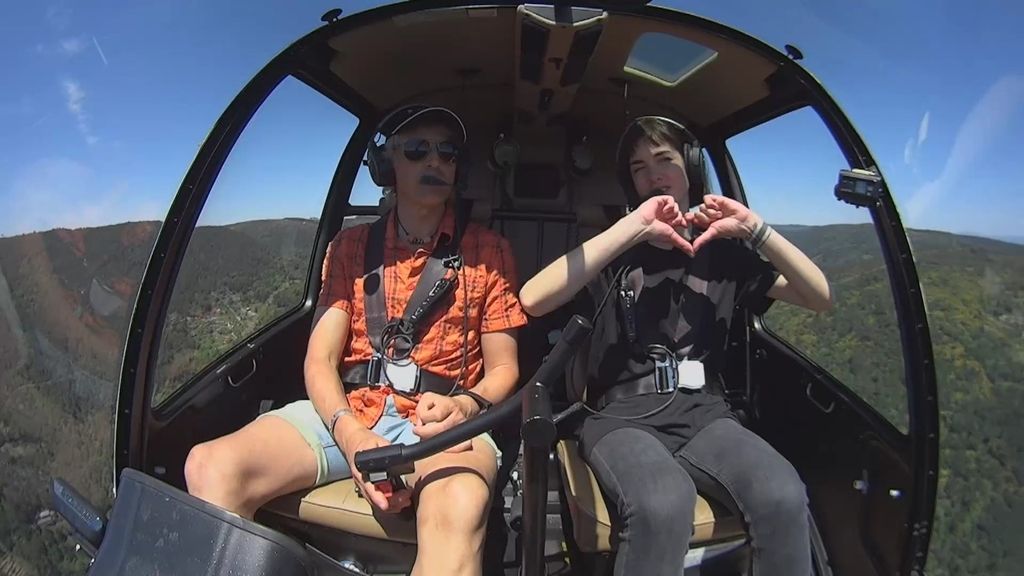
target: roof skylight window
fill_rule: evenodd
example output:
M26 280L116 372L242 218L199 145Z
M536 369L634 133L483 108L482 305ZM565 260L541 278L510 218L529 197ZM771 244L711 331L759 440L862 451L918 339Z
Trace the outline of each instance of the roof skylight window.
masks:
M640 36L634 45L624 69L627 72L670 85L677 84L681 81L717 56L717 52L703 46L675 36L663 33L649 32Z

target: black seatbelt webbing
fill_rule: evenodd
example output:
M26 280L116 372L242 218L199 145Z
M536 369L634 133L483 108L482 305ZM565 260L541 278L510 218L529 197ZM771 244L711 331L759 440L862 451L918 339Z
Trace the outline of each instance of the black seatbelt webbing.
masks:
M388 213L381 217L370 226L366 245L367 249L364 262L364 308L366 316L368 338L375 353L381 351L381 338L384 327L388 321L383 278L383 257Z
M406 353L417 344L419 326L433 308L450 290L455 284L454 279L448 279L447 269L459 270L462 264L459 249L463 228L457 220L454 236L443 242L439 239L438 244L431 253L397 327L401 333L409 336L409 340L395 343L408 347ZM364 266L364 300L368 337L374 352L384 353L382 339L384 331L391 321L388 315L384 284L383 261L386 231L389 212L371 225L368 233Z

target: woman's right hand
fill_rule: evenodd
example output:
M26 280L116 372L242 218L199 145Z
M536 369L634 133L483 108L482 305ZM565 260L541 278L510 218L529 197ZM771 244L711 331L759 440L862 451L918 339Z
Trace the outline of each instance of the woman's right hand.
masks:
M686 228L688 224L676 200L671 195L662 195L652 197L646 200L635 210L624 218L631 219L635 232L637 241L645 241L659 248L666 249L676 248L691 256L695 255L692 244L681 236L677 229Z
M339 441L339 445L349 465L353 478L364 497L375 507L385 512L397 513L411 505L412 490L406 488L400 489L387 496L370 483L365 480L361 472L356 469L354 459L356 453L375 448L389 446L390 442L367 428L361 426L350 428L344 432L344 442Z

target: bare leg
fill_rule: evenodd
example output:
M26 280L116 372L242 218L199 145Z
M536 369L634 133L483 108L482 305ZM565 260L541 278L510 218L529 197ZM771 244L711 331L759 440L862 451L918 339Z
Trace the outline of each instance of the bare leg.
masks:
M476 576L482 573L482 553L489 506L497 469L496 455L492 447L480 439L474 439L472 450L455 454L441 453L416 464L415 489L418 493L417 516L418 553L412 576L442 574L456 576Z
M185 474L189 492L199 498L250 519L259 507L274 498L315 484L317 473L317 462L312 450L298 431L285 420L274 416L267 416L254 421L232 434L197 445L190 451L185 466Z

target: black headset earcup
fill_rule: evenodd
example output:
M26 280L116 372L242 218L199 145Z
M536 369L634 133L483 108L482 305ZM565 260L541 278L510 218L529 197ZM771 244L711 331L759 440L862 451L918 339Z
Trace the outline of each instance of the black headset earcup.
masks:
M702 148L698 145L693 145L688 142L685 146L685 157L687 174L687 178L689 182L690 207L703 203L703 197L706 193L706 185L705 178L706 172L704 155Z
M378 186L383 187L389 187L394 186L395 181L393 166L384 149L384 146L371 142L367 149L367 168L372 181Z

